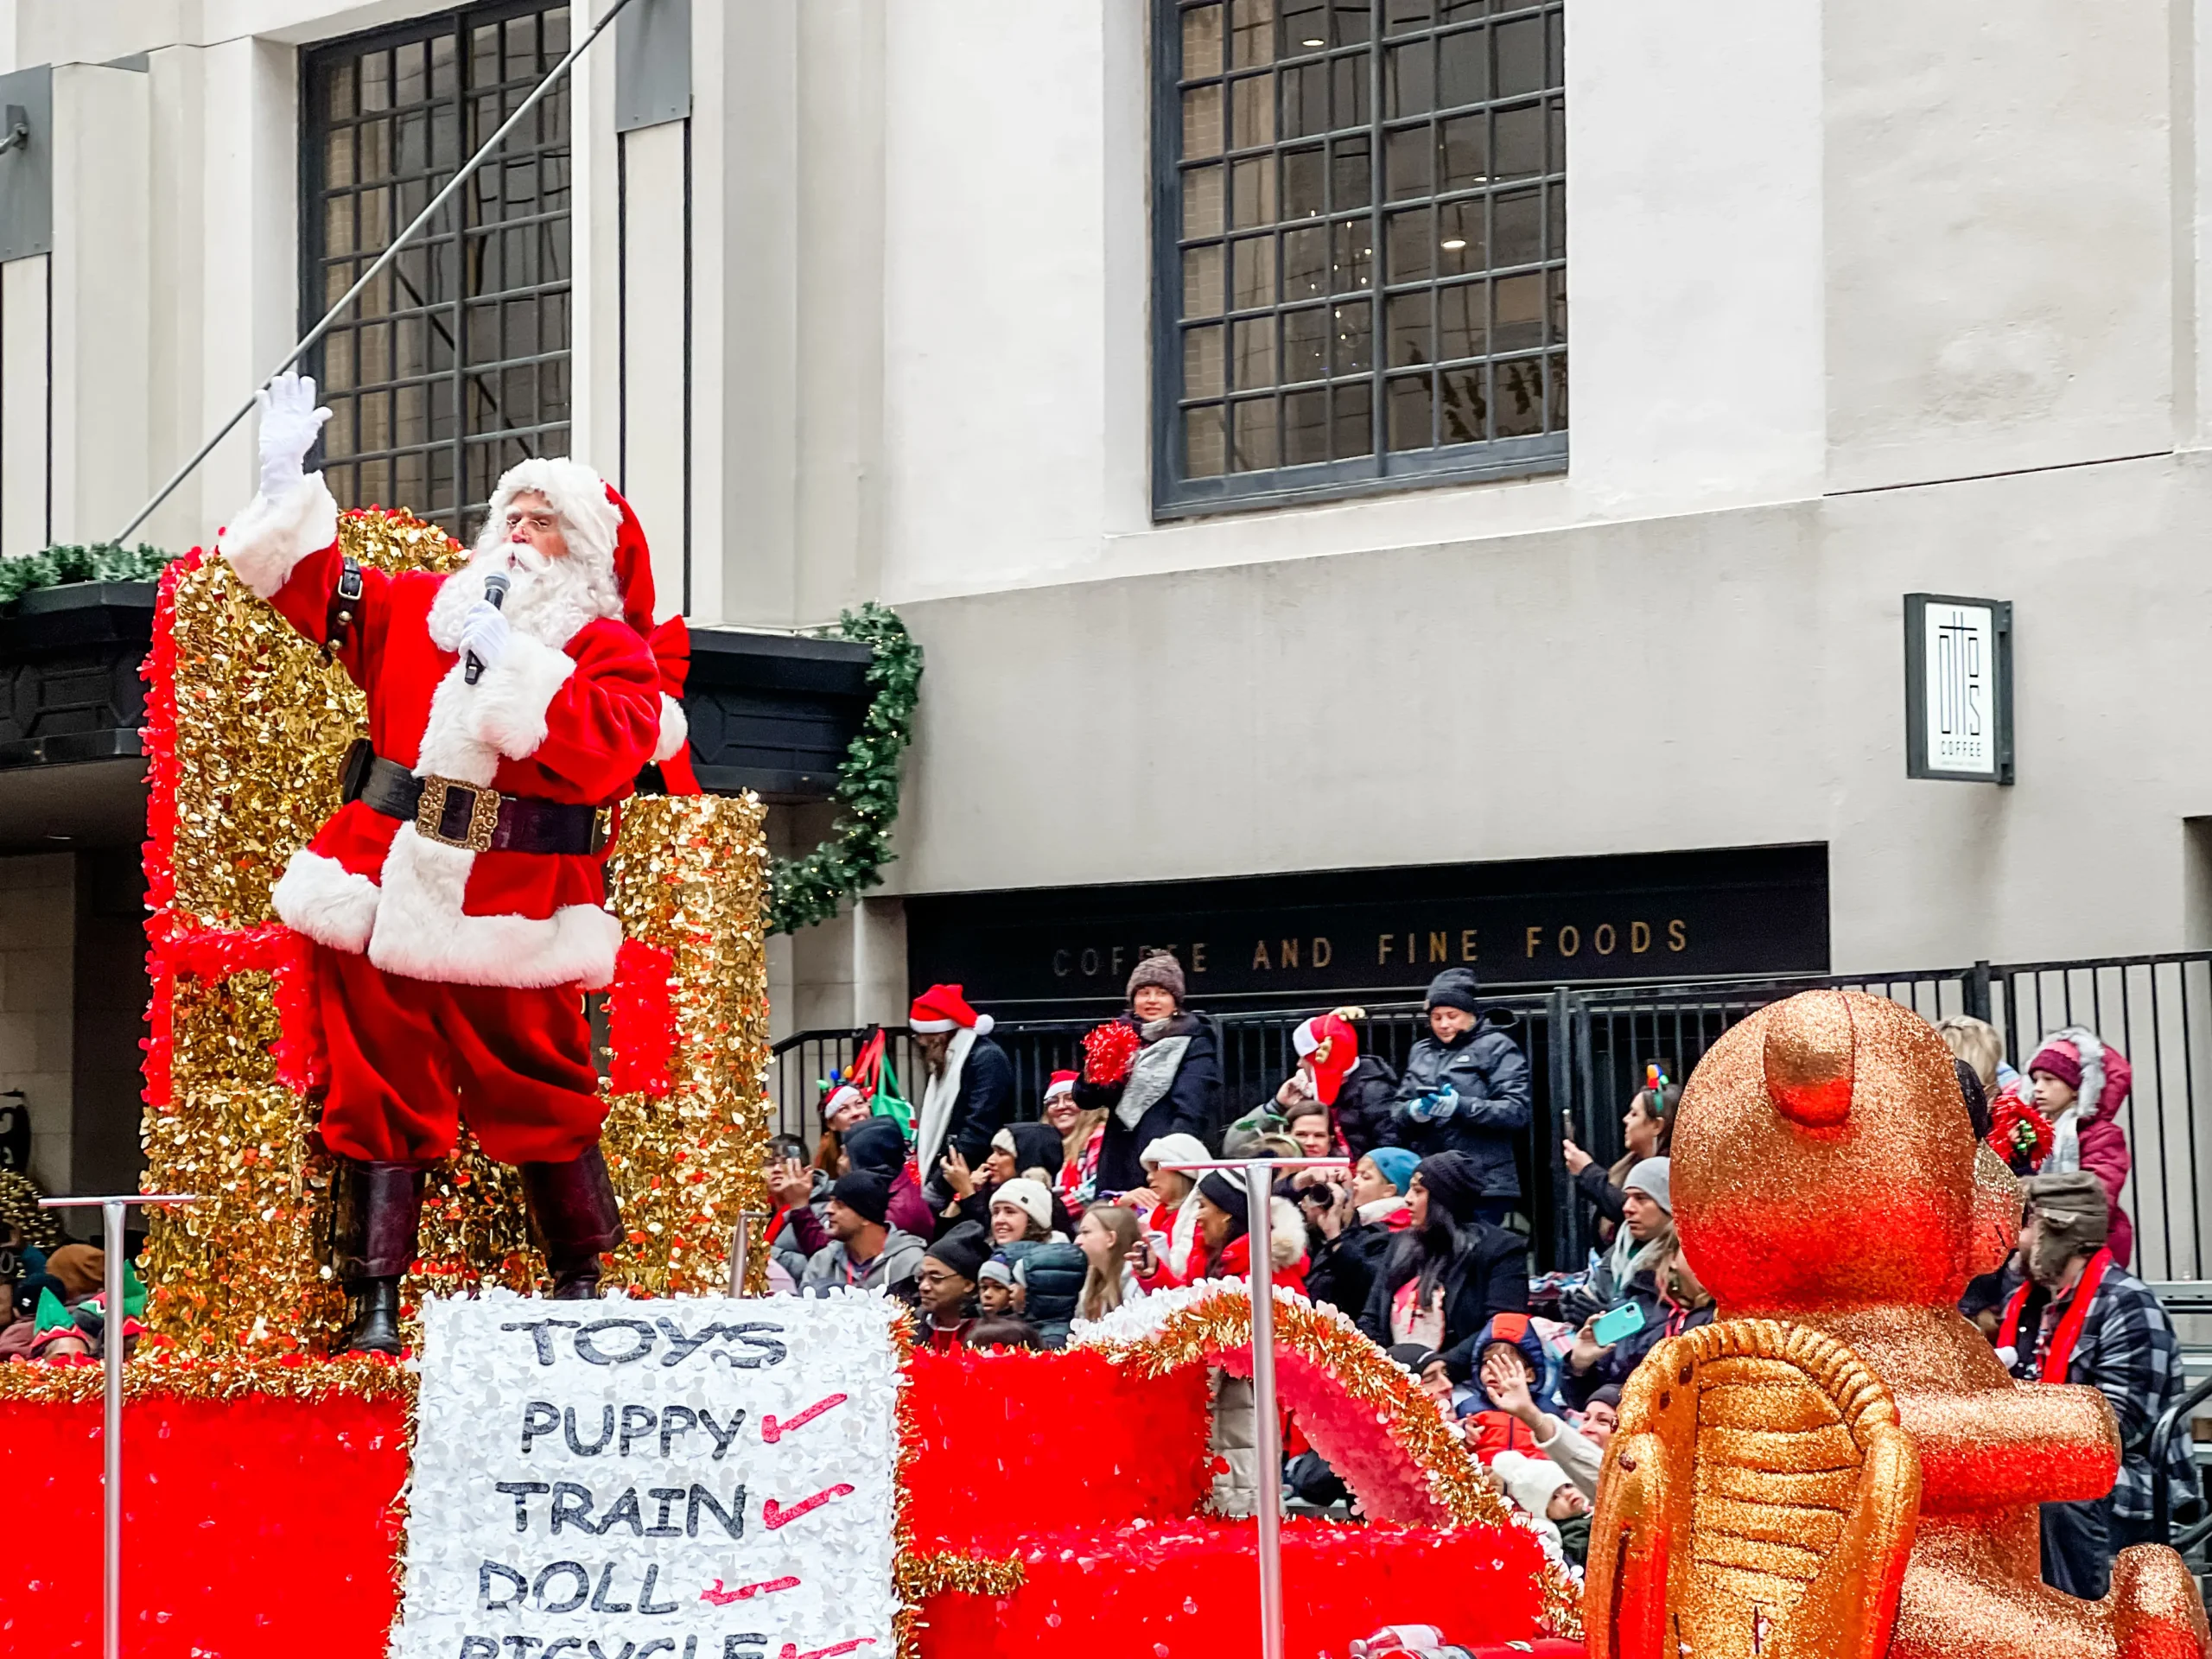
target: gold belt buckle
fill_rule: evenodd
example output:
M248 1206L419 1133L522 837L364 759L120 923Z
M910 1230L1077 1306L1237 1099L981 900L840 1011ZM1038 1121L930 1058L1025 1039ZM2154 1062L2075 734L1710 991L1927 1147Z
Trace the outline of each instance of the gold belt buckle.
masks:
M489 849L496 830L502 798L496 791L433 774L423 778L415 822L418 835L441 844L477 852ZM442 830L448 792L454 790L467 791L472 798L470 820L466 834L458 839L446 836Z

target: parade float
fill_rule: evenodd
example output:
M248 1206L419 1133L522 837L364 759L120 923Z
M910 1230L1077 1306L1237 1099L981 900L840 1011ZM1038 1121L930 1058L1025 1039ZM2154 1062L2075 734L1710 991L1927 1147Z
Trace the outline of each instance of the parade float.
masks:
M893 1305L877 1297L763 1298L762 1260L732 1283L740 1217L763 1207L766 856L755 800L655 795L628 801L607 866L607 902L626 938L604 1004L608 1112L601 1140L626 1228L598 1302L551 1302L513 1172L463 1142L427 1179L418 1253L400 1293L410 1357L334 1354L348 1318L336 1256L336 1163L317 1131L327 1039L302 988L303 947L270 906L277 875L336 804L340 763L364 722L364 698L329 655L289 631L223 560L193 553L165 573L149 664L149 947L155 995L145 1067L146 1187L191 1198L151 1215L145 1336L120 1372L123 1436L106 1433L99 1365L0 1367L0 1461L39 1545L0 1599L0 1643L8 1652L92 1653L101 1647L104 1565L113 1572L121 1650L156 1659L442 1656L444 1659L823 1659L984 1652L1210 1654L1252 1642L1261 1622L1258 1527L1209 1516L1209 1368L1252 1371L1254 1306L1243 1285L1209 1284L1094 1327L1066 1353L915 1353ZM1420 1619L1471 1645L1515 1648L1578 1632L1575 1585L1491 1491L1433 1402L1340 1316L1276 1292L1268 1344L1283 1403L1359 1499L1360 1524L1298 1520L1280 1530L1281 1630L1292 1653L1338 1654L1382 1623ZM346 556L379 571L457 569L464 554L432 525L373 510L340 520ZM103 1459L121 1449L119 1555L102 1561Z

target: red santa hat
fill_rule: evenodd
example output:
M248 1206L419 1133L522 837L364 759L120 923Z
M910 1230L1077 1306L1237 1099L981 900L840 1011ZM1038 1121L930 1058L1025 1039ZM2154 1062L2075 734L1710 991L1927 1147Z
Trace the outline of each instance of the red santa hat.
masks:
M532 457L518 463L501 476L488 506L486 524L501 524L516 496L531 492L542 495L562 519L571 556L593 563L611 576L622 604L622 618L652 647L663 686L659 736L652 756L671 794L699 794L688 753L688 721L682 702L690 656L687 628L679 616L656 628L653 619L657 602L649 544L636 513L621 494L584 462L564 457Z
M1057 1071L1052 1074L1043 1097L1047 1103L1064 1096L1071 1096L1079 1073L1074 1071Z
M917 1033L935 1034L959 1028L974 1030L977 1036L987 1035L995 1027L991 1016L977 1013L967 1003L962 985L934 985L914 999L910 1010L909 1028Z
M1357 1039L1353 1027L1339 1014L1333 1013L1308 1019L1294 1029L1293 1038L1294 1051L1306 1062L1313 1075L1317 1096L1323 1105L1333 1105L1344 1078L1357 1059Z

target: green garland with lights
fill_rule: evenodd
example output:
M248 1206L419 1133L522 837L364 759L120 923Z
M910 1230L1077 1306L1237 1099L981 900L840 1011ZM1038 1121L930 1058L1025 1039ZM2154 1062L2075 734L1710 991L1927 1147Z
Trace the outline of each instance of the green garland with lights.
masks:
M162 570L177 555L143 543L129 550L114 544L52 546L35 554L0 558L0 605L11 604L30 591L74 583L151 582L158 579Z
M777 860L770 871L769 931L789 934L833 918L846 899L881 882L881 868L893 858L888 841L899 811L901 761L911 736L923 665L923 652L893 610L871 601L855 612L842 613L833 635L868 645L874 654L867 676L874 693L859 733L849 746L833 798L840 809L833 836L800 860Z

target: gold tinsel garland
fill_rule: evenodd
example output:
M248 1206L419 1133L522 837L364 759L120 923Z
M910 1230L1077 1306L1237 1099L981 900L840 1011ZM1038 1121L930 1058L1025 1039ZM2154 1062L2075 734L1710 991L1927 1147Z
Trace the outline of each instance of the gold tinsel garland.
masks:
M764 1208L762 1082L767 1060L762 806L750 798L657 798L631 802L609 869L609 903L632 938L669 952L677 1048L667 1096L613 1096L602 1141L631 1236L613 1257L607 1282L652 1295L725 1288L729 1238L740 1210ZM149 1326L205 1357L321 1352L342 1327L345 1304L329 1262L330 1160L315 1147L313 1106L278 1079L276 995L270 972L248 969L210 979L175 970L156 990L156 1044L168 1053L166 1090L154 1076L143 1129L149 1188L200 1194L200 1204L156 1212L146 1260ZM149 885L168 902L155 923L156 976L164 937L212 931L221 938L270 923L270 891L287 861L336 806L340 759L365 723L365 699L340 671L212 557L174 579L170 628L152 661L173 663L173 687L156 686L148 702L157 807L166 786L174 811L154 813ZM465 1129L456 1154L433 1170L425 1196L418 1267L404 1288L405 1304L493 1282L528 1292L543 1268L528 1236L515 1173L480 1156ZM399 512L342 515L340 541L363 565L391 571L455 569L464 556L439 530Z
M135 1403L163 1399L226 1403L250 1397L311 1404L338 1397L399 1402L404 1406L410 1442L417 1380L413 1370L375 1356L346 1356L326 1361L251 1357L200 1357L149 1344L137 1348L124 1372L125 1400ZM91 1404L102 1400L105 1372L99 1365L0 1364L0 1402L14 1404Z

